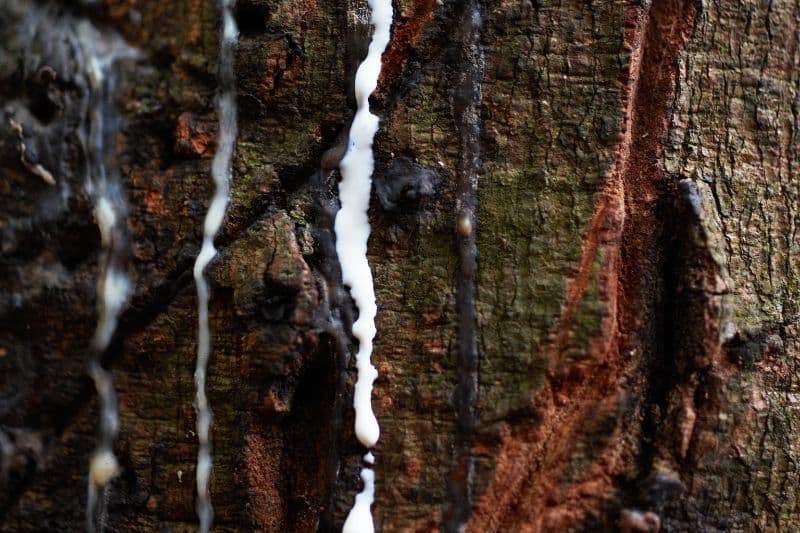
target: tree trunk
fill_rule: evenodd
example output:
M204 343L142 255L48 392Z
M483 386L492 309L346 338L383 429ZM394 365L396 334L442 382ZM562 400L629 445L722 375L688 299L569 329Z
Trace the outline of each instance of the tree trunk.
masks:
M376 140L368 256L377 293L376 382L372 401L382 429L376 455L375 527L379 531L578 531L792 531L800 529L798 371L800 348L800 182L798 178L800 63L799 5L785 0L748 2L519 0L394 0L395 20L372 110L382 119ZM198 315L192 267L200 248L218 132L217 110L220 10L215 1L1 0L0 5L0 231L0 529L7 531L77 531L84 529L88 464L96 439L99 410L94 384L85 370L97 321L97 281L104 256L86 180L92 159L119 173L126 202L132 295L101 361L114 374L121 428L114 448L122 469L105 490L102 527L109 531L192 531L196 530L194 372ZM216 244L220 253L208 269L212 349L207 382L212 419L214 531L339 531L361 485L362 448L353 433L354 340L349 327L358 313L341 281L333 230L340 160L354 110L353 76L371 38L366 1L237 0L235 71L239 120L230 205ZM102 154L93 154L85 141L97 92L87 42L137 52L119 55L106 96L109 116L118 119Z

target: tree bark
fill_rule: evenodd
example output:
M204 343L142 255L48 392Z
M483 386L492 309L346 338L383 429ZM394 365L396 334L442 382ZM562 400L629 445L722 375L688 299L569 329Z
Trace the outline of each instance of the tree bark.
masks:
M636 531L791 531L800 529L798 375L800 308L798 137L800 99L800 7L786 0L703 2L694 1L396 0L392 36L372 106L382 123L376 140L369 250L378 306L373 404L382 428L376 454L375 524L378 531ZM0 529L7 531L77 531L85 528L86 479L99 413L94 386L86 371L96 314L101 245L86 184L91 65L83 45L89 27L106 43L125 41L139 56L116 61L117 84L110 101L118 119L104 163L118 169L125 194L134 292L102 363L114 373L122 426L115 450L123 469L106 490L106 531L195 531L194 479L197 444L193 404L197 317L192 269L212 188L210 169L218 131L216 108L220 13L214 0L0 1L0 232ZM339 531L360 486L361 448L353 433L354 342L349 328L357 313L341 280L333 233L338 171L354 109L353 76L370 40L366 1L238 0L235 74L239 117L230 207L216 243L220 253L209 269L212 348L207 385L213 420L213 531Z

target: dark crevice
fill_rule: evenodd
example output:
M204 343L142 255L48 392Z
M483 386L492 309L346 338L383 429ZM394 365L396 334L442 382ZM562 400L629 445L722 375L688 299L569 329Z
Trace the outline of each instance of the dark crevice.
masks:
M286 165L276 167L276 171L279 177L281 183L287 194L293 194L299 191L308 184L309 176L312 176L318 167L313 163L320 160L321 152L315 150L307 160L301 164L292 166ZM335 138L335 135L330 136Z
M690 381L707 349L708 327L705 316L709 303L698 280L706 281L710 268L707 250L699 245L701 230L692 198L663 167L663 144L668 131L676 90L679 57L690 34L697 7L691 0L656 0L649 6L643 29L639 68L630 74L634 85L629 111L630 130L622 176L625 204L625 219L621 245L620 316L620 354L637 354L627 386L633 396L642 398L626 406L623 418L626 430L638 432L637 474L633 478L616 479L617 501L608 510L609 523L623 520L627 508L659 511L665 501L675 496L681 483L665 465L680 459L679 439L676 435L679 389Z
M100 235L95 225L83 224L68 224L67 228L62 232L62 236L55 244L60 263L69 271L73 272L81 265L91 258L100 245ZM87 216L86 222L92 220Z
M346 410L352 401L351 393L348 389L349 376L348 367L353 343L348 333L351 329L355 314L352 302L341 281L341 272L335 247L334 220L339 206L334 190L335 182L332 178L335 173L319 170L313 174L309 184L311 197L315 200L311 211L315 221L314 236L318 244L317 253L307 261L313 270L321 274L319 282L323 296L322 316L318 320L318 326L330 339L329 346L333 351L334 367L331 372L335 377L332 384L333 392L333 403L328 431L329 435L329 444L326 456L328 480L319 527L319 531L336 531L341 529L343 518L337 505L340 473L342 461L342 450L348 440L354 438L353 431L345 430Z
M333 472L327 466L328 456L326 452L338 436L326 431L326 422L333 414L332 407L335 403L336 358L334 354L326 350L327 346L322 345L313 360L308 363L298 381L290 417L287 421L287 429L284 447L286 457L292 457L291 461L285 463L284 479L288 479L286 524L291 524L291 531L309 531L317 520L320 510L318 504L322 500L330 482L328 478ZM318 428L318 434L308 434L308 428ZM305 453L297 452L305 449Z
M265 323L286 323L289 319L295 307L298 290L294 287L290 287L265 279L263 292L258 297L258 308L260 316Z
M239 0L235 6L235 19L241 35L244 38L267 32L266 31L270 15L269 8L265 0Z
M645 397L646 414L641 430L641 447L637 462L639 476L626 485L626 505L662 512L683 492L681 474L692 469L691 458L686 456L688 442L682 442L683 435L674 428L680 428L685 416L684 408L689 405L698 413L703 410L708 389L706 384L718 353L720 298L724 289L715 286L720 274L719 267L709 252L699 214L695 211L697 194L695 184L688 180L682 180L680 188L675 187L665 194L663 241L661 247L664 259L662 265L663 295L657 319L660 323L655 340L660 349L653 358L643 361L647 385Z
M638 476L628 480L621 479L617 485L623 507L651 509L652 496L648 493L657 486L650 476L659 450L659 433L663 425L667 423L670 393L680 381L676 359L681 356L678 349L681 314L677 312L686 303L683 296L678 293L682 278L686 273L684 269L685 252L683 244L686 235L685 222L668 199L668 193L660 199L657 243L654 248L656 271L651 279L647 290L653 294L652 307L646 311L646 325L639 333L639 341L649 347L642 354L638 374L644 376L642 405L630 404L626 416L634 416L637 409L641 410L642 418L639 437L639 452L636 458Z
M56 73L51 67L43 67L33 76L33 80L28 83L29 104L28 107L32 114L44 125L51 123L61 111L61 106L56 98L51 93L50 87L56 81Z

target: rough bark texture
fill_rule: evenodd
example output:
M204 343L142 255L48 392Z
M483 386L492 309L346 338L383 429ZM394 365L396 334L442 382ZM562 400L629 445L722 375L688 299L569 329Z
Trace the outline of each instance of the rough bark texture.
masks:
M373 107L383 120L377 137L369 254L378 298L375 409L381 424L374 515L378 531L456 530L465 519L467 531L790 531L800 529L798 377L800 310L798 136L800 97L799 5L786 0L699 2L693 1L396 0L393 33ZM104 361L115 373L122 428L116 450L124 469L107 490L109 531L195 531L193 373L197 319L191 269L200 244L217 131L215 104L220 13L214 0L140 0L64 1L2 0L0 13L0 529L11 531L76 531L84 528L85 480L99 410L85 364L93 330L100 240L83 183L87 156L79 135L87 120L80 105L89 90L78 22L88 21L106 36L116 32L141 52L139 59L118 61L116 158L127 195L135 293ZM352 77L369 41L366 1L238 0L236 72L240 121L230 209L217 243L221 253L209 270L213 346L207 388L213 412L214 470L211 487L216 531L330 531L339 529L358 489L362 450L352 432L353 345L348 330L356 312L341 282L333 242L337 171L353 110Z

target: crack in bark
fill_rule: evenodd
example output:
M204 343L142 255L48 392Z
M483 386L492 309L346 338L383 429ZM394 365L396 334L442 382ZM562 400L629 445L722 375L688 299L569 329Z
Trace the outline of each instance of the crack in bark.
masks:
M620 333L619 354L631 356L624 373L631 389L642 398L638 407L631 409L635 421L625 423L626 430L640 433L640 448L636 454L636 474L634 483L621 482L619 489L621 501L628 500L632 491L635 495L631 501L646 506L655 505L653 498L641 498L642 488L668 493L671 488L659 489L660 480L672 477L665 469L660 477L653 469L663 425L682 427L685 421L688 425L675 448L684 454L693 423L687 417L694 415L685 399L682 412L668 416L670 398L684 386L693 390L690 373L680 365L682 347L692 346L705 354L714 348L703 346L706 336L716 339L715 335L693 330L685 315L704 312L706 302L680 310L679 305L692 303L675 296L677 289L690 281L691 258L698 253L678 246L679 232L686 239L689 235L676 215L686 209L684 204L692 198L683 199L676 180L668 181L663 165L665 139L669 131L679 72L680 54L693 29L697 6L692 0L667 0L652 3L643 37L642 63L632 104L629 149L622 174L625 208L625 225L622 233L618 328ZM671 448L678 439L667 438L661 446ZM643 377L644 383L637 382L633 375L638 371ZM679 339L678 327L686 338ZM705 265L696 272L707 272ZM691 361L682 366L694 366Z
M349 302L349 296L343 286L341 272L335 248L334 219L338 202L327 183L327 178L332 174L321 169L311 177L311 195L315 199L314 214L317 223L315 227L316 238L320 245L321 261L319 267L325 286L323 304L325 315L319 321L319 327L323 328L334 340L336 361L335 366L337 374L329 433L331 443L327 457L329 481L320 519L320 531L336 531L338 520L344 520L337 513L335 503L341 463L341 449L344 441L343 434L346 407L353 400L347 389L349 378L348 365L351 359L352 345L348 333L352 328L353 314Z

